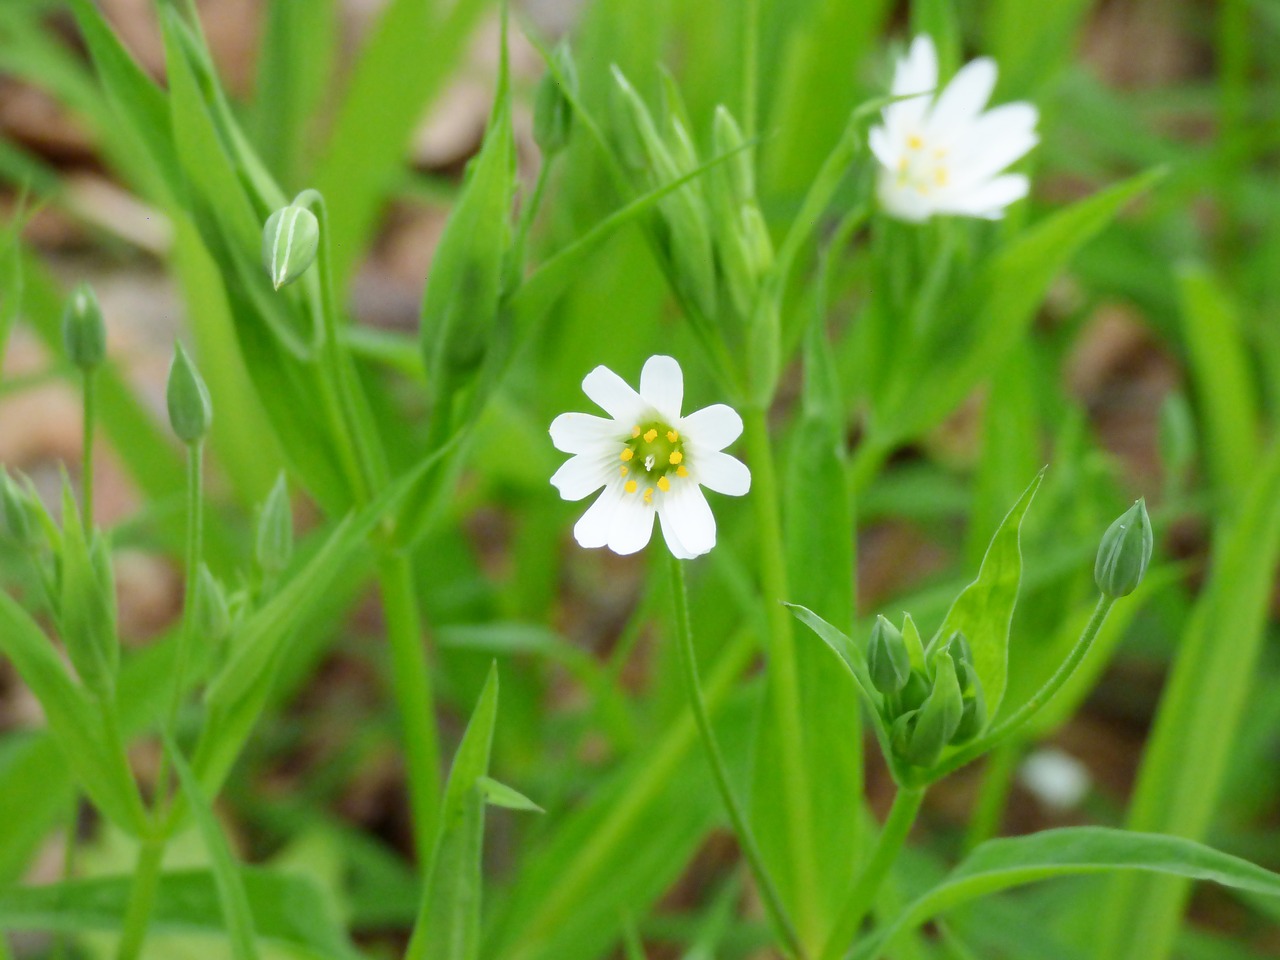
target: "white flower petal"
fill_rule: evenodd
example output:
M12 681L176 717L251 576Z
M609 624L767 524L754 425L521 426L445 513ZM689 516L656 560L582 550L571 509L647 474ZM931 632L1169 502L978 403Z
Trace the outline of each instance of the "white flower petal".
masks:
M682 419L677 429L692 442L706 450L718 451L729 445L741 435L743 428L742 419L736 411L724 404L714 404L690 414Z
M871 151L881 165L887 170L894 171L901 155L902 143L891 140L886 127L882 126L875 126L869 131L868 140Z
M593 452L606 443L611 443L622 438L622 431L618 423L613 420L582 413L565 413L555 418L550 427L550 436L555 447L564 452L577 454Z
M644 501L642 494L638 493L623 494L611 517L607 545L609 549L621 555L633 554L647 545L651 537L656 505Z
M1009 174L998 177L960 195L948 198L944 208L945 212L962 214L989 219L1002 219L1007 206L1026 196L1029 191L1029 179L1022 174Z
M927 124L931 136L939 141L946 141L960 133L975 121L989 100L997 79L997 66L991 58L983 57L969 62L960 69L938 97L929 113Z
M638 393L617 374L601 364L593 370L583 379L582 388L588 397L608 413L611 417L629 427L639 422L647 406Z
M896 96L918 95L886 107L882 112L890 142L900 144L904 142L907 135L921 124L932 100L932 93L937 85L937 56L932 40L928 35L919 35L913 42L906 57L899 60L896 66L891 86L891 95Z
M708 552L714 547L716 540L716 526L714 516L700 487L690 479L673 484L663 500L664 522L676 531L680 543L685 552L691 556L698 556Z
M691 475L697 482L718 493L733 496L743 496L750 490L751 478L750 472L745 464L730 455L720 452L703 452L698 450L691 459Z
M612 478L614 457L605 457L592 453L573 456L561 466L551 478L550 482L559 490L562 499L572 501L580 500L606 485Z
M621 482L609 484L574 526L574 535L579 545L585 548L599 548L607 544L614 514L624 493Z
M683 396L683 381L682 372L678 362L669 356L656 355L649 358L642 370L640 382L640 397L657 411L667 422L673 423L679 419Z
M968 189L996 175L1030 151L1039 141L1034 128L1038 118L1037 110L1027 103L1012 103L994 109L983 114L971 128L966 136L967 143L955 151L951 180L958 188Z
M680 538L677 524L672 521L668 498L665 494L657 505L657 512L663 537L670 552L678 559L686 560L694 558L697 554L690 552L683 544Z
M930 218L936 210L934 201L927 195L922 194L911 185L899 185L896 178L890 171L884 170L878 179L877 188L877 198L885 211L895 218L909 222L922 222Z

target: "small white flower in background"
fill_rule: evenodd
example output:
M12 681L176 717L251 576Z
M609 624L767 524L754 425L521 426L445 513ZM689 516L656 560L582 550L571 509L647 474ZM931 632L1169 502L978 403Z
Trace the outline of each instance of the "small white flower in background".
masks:
M682 417L683 377L679 364L670 356L652 356L643 366L638 393L609 368L598 366L582 381L585 394L609 415L608 419L583 413L566 413L555 418L549 430L556 449L573 455L550 479L565 500L580 500L603 488L603 492L576 523L573 534L581 547L606 547L621 555L636 553L649 542L656 513L669 549L679 559L690 559L710 551L716 542L716 522L701 487L732 496L746 495L751 484L748 467L722 451L742 433L742 419L731 407L717 403Z
M1091 780L1088 770L1078 759L1057 748L1047 747L1033 752L1023 763L1019 771L1018 778L1024 787L1032 794L1050 811L1061 813L1077 807L1091 789Z
M878 198L892 217L919 223L939 213L995 219L1002 218L1007 206L1028 194L1029 182L1023 174L1000 174L1037 144L1037 108L1023 101L984 110L996 83L997 67L991 58L979 58L965 65L937 95L933 93L938 84L937 54L932 40L925 34L914 39L907 56L897 63L891 87L892 96L924 95L892 103L882 111L883 125L871 129L868 142L881 167L878 179Z

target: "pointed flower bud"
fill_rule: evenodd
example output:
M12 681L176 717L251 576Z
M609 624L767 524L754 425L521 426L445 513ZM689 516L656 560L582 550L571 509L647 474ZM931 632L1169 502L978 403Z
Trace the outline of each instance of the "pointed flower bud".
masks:
M293 552L293 531L291 507L286 480L283 472L277 479L264 504L260 515L256 534L255 551L257 562L264 574L272 577L278 574L287 566Z
M1110 526L1103 536L1095 564L1095 580L1099 590L1107 597L1120 598L1132 593L1142 581L1150 561L1153 549L1153 532L1144 499L1140 499Z
M189 445L200 442L208 432L212 417L211 402L207 388L198 371L183 347L179 342L175 347L175 354L170 368L167 389L167 403L170 422L174 433L185 443Z
M576 95L578 88L576 66L569 47L567 43L561 43L552 54L552 60L555 70L548 70L540 82L534 97L534 139L545 157L553 156L566 146L571 132L573 120L573 109L567 94Z
M965 742L977 736L986 726L988 715L984 690L975 667L969 662L960 662L957 669L963 701L963 712L960 724L951 742L957 744Z
M224 590L205 565L201 564L197 581L195 620L197 633L209 643L219 643L230 633L231 621L228 603Z
M263 263L276 290L290 284L304 273L316 259L320 237L320 225L314 214L305 207L291 204L271 214L264 227L262 250Z
M84 371L89 371L102 364L106 354L106 332L102 312L95 294L89 284L81 283L72 293L65 306L62 318L62 332L64 347L68 357L74 365Z
M916 715L903 755L911 764L927 767L935 763L945 746L950 743L958 730L963 717L963 702L957 677L949 657L943 655L935 658L934 665L936 672L932 689Z
M906 684L911 674L910 658L901 633L892 623L882 616L878 616L872 629L868 649L868 667L872 683L882 695L891 696L900 692Z

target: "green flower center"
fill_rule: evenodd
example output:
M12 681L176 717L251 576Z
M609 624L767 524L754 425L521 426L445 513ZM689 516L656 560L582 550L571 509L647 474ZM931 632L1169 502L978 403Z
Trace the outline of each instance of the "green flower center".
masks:
M624 491L629 494L640 494L646 503L651 502L655 489L665 492L671 488L668 474L674 473L681 478L689 474L685 461L684 440L674 428L662 421L652 421L633 426L631 438L626 441L620 456L622 463L620 468L621 476L625 478Z

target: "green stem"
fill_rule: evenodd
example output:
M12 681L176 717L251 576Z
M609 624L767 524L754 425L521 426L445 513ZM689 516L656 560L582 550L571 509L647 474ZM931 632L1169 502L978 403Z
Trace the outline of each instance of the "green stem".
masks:
M852 942L874 902L875 897L899 854L915 821L926 791L926 787L900 787L870 858L845 898L837 923L820 956L822 960L838 960Z
M416 850L421 865L426 868L435 842L440 803L440 760L431 681L422 635L411 562L406 553L388 550L380 560L379 577L391 659L393 691L401 721Z
M136 960L145 941L160 877L166 842L159 836L144 839L140 850L116 955L117 960Z
M1022 754L1022 744L1011 740L999 745L989 756L977 802L966 833L964 845L966 850L970 850L998 834L1006 807L1015 771Z
M789 844L792 885L802 943L815 934L822 921L816 914L817 883L811 818L809 812L810 784L805 760L799 677L794 642L793 619L782 602L789 598L780 510L780 490L775 469L765 411L757 406L747 409L743 427L751 459L753 490L751 499L755 508L763 595L769 628L768 656L771 704L782 753L782 789Z
M986 734L946 759L927 774L930 782L936 781L973 761L991 750L1006 737L1026 723L1049 702L1075 671L1088 653L1116 599L1103 594L1099 600L1090 619L1069 655L1047 682L1020 708Z
M187 527L184 605L173 672L170 699L164 728L166 733L175 739L176 722L186 688L187 674L190 668L199 582L198 576L203 546L203 447L200 441L188 446L187 497Z
M796 932L772 878L767 869L745 814L733 790L726 764L712 728L700 683L689 611L687 590L682 562L672 555L671 559L672 589L676 612L677 635L688 701L719 791L740 846L759 887L764 903L778 930L785 938L787 951L793 956L803 956Z
M79 790L73 787L69 806L61 873L61 877L64 887L74 879L78 836L80 797ZM62 931L58 931L55 936L53 947L51 951L51 960L65 960L67 953L67 935ZM59 909L66 909L66 904L59 904Z
M81 471L82 501L82 522L86 531L92 531L94 519L94 482L93 455L95 428L95 414L96 396L94 371L90 369L83 373L83 447Z

